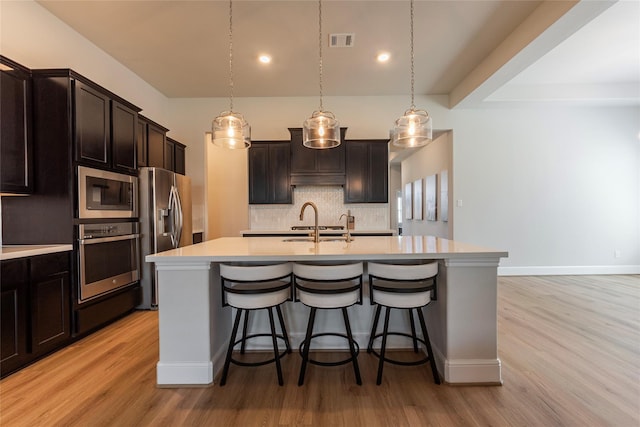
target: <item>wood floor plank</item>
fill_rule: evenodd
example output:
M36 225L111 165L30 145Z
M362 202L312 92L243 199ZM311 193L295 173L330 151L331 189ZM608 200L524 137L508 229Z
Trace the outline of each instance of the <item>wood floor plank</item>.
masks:
M285 385L279 388L273 365L254 368L232 366L226 387L162 389L155 386L155 367L158 357L158 312L137 312L82 340L0 381L0 426L12 426L365 426L595 426L638 427L640 423L640 276L552 276L500 277L498 287L498 343L504 382L502 387L435 385L428 367L410 367L386 365L382 385L375 386L377 359L363 352L358 356L364 385L356 386L351 364L333 368L310 366L303 387L296 386L300 359L296 352L282 359Z

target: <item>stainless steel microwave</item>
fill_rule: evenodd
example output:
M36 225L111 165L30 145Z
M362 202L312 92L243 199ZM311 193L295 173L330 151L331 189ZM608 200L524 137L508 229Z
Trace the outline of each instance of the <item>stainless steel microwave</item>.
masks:
M78 219L108 218L138 218L137 204L138 192L138 177L80 166L78 166Z

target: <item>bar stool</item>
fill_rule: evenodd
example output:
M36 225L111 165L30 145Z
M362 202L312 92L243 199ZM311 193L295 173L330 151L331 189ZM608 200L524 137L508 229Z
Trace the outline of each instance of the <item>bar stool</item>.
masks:
M422 309L433 299L437 299L435 278L438 272L438 263L434 262L426 264L389 264L369 262L367 266L368 268L371 304L377 304L373 325L368 345L367 352L372 353L379 358L377 378L377 385L381 385L384 362L400 365L410 366L423 364L429 362L435 383L440 385L440 380L436 366ZM412 338L414 351L418 353L418 342L424 344L427 351L426 357L416 361L401 361L391 359L385 356L388 335L398 335ZM408 310L411 324L411 334L388 331L390 310L393 308ZM417 312L423 337L418 339L415 328L413 313L414 308ZM378 323L382 306L386 308L385 313L383 332L377 333ZM381 348L379 353L373 349L373 341L382 336Z
M349 319L346 307L362 303L362 285L363 263L356 263L335 265L293 263L293 279L296 299L311 308L305 338L299 348L302 360L298 383L300 387L304 382L307 363L324 366L337 366L352 362L357 384L362 384L357 358L360 348L353 338ZM309 353L312 339L321 336L337 336L347 339L351 356L341 361L328 362L309 359ZM313 330L317 309L341 309L344 322L346 334L331 332L325 332L313 334Z
M220 264L220 269L223 307L228 306L236 308L236 315L227 351L223 370L220 382L221 387L225 385L229 369L231 363L242 366L260 366L275 362L276 366L279 385L283 385L282 371L280 361L284 355L291 352L290 345L280 305L288 300L292 300L292 284L291 280L292 268L290 263L267 265L240 265ZM246 341L252 338L268 336L272 339L274 357L268 360L256 362L243 362L232 357L233 349L237 344L241 344L240 354L244 354ZM271 333L259 333L247 335L247 330L249 311L264 309L268 312ZM245 313L242 338L236 340L239 324L243 313ZM275 306L281 329L281 334L276 333L273 311ZM286 349L280 353L277 339L284 341Z

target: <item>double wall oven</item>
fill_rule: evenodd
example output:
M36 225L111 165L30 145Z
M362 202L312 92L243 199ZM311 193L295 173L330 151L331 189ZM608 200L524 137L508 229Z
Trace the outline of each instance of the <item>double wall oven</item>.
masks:
M136 285L140 278L140 241L137 202L138 196L138 177L79 166L77 178L78 215L76 223L78 280L77 303L81 306L124 288Z

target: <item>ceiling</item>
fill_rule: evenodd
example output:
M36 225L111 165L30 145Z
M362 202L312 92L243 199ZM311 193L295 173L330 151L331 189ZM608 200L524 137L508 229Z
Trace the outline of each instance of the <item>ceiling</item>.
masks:
M573 2L552 1L572 9L539 37L545 27L535 31L536 41L499 59L493 69L487 62L509 47L505 40L515 40L531 23L545 2L503 0L427 1L415 0L415 94L448 95L462 91L461 100L483 83L490 89L478 92L480 101L509 101L541 98L538 87L545 85L599 88L602 96L609 98L612 87L627 89L625 99L640 103L640 9L637 1L606 2L593 0L573 7ZM229 3L225 1L58 1L40 0L40 4L168 97L229 97ZM405 0L379 1L341 1L325 0L322 4L323 28L323 95L328 96L407 95L410 91L409 2ZM289 1L235 0L233 4L233 63L234 97L312 96L319 94L318 61L318 3L314 0ZM328 47L329 33L351 33L355 35L353 47ZM391 59L385 64L377 63L376 56L381 50L390 53ZM272 55L272 62L266 66L256 59L263 53ZM478 74L488 66L492 77L488 79ZM574 12L581 8L587 13Z

